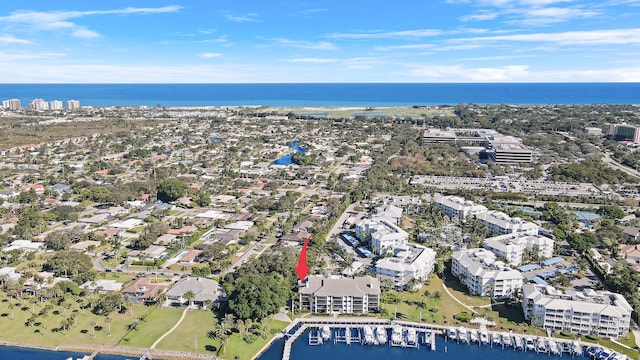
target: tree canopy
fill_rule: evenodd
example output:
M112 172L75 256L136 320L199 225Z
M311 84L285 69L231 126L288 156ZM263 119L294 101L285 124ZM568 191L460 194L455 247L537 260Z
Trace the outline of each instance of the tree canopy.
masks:
M161 181L158 185L157 190L157 194L158 200L165 202L171 202L176 200L186 194L188 188L188 184L182 180L176 179L166 179Z

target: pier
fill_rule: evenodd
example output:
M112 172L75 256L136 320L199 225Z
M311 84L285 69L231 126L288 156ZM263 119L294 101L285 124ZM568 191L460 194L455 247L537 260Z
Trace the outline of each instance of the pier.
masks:
M582 356L584 350L596 345L578 340L561 339L548 336L538 336L501 331L494 331L488 330L484 327L480 329L473 328L446 326L441 325L371 318L304 318L295 320L283 330L283 334L288 337L285 342L282 360L290 360L292 344L306 331L310 329L309 338L310 345L319 345L333 337L334 344L342 342L348 345L355 343L366 345L381 345L386 343L390 346L418 348L423 345L432 351L436 351L436 336L444 336L445 341L449 340L448 333L455 331L456 337L452 340L466 343L477 342L479 346L485 345L496 346L504 350L517 351L532 351L554 355ZM382 333L383 340L377 340L378 332ZM373 329L376 334L371 341Z

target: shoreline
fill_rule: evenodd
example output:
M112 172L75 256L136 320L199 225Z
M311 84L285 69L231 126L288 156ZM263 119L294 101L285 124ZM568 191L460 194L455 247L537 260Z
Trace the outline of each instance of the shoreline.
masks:
M87 354L102 354L141 357L145 352L150 355L152 359L161 360L190 360L217 359L216 355L201 354L177 351L139 348L120 346L109 346L86 344L62 344L57 347L50 347L16 343L2 341L0 346L48 351L64 351Z

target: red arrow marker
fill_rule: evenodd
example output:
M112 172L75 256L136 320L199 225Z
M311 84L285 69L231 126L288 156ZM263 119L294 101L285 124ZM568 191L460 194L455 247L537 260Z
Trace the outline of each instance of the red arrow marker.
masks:
M311 238L311 236L309 236L305 241L301 250L301 251L297 267L296 266L295 271L301 281L305 279L309 271L309 267L307 265L307 256L306 258L307 247L308 243Z

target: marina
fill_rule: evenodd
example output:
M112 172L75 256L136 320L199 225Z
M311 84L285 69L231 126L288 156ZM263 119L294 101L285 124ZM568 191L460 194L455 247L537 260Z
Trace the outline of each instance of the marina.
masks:
M298 319L283 331L286 337L282 356L282 360L290 360L293 345L300 336L307 334L308 344L314 346L331 342L335 345L341 344L348 345L357 344L365 347L385 346L395 348L405 348L419 350L425 348L431 351L436 351L436 339L443 344L444 353L448 353L451 341L458 345L478 345L474 348L494 348L516 352L553 356L584 357L601 360L627 360L627 356L606 348L577 340L570 340L541 336L533 336L502 331L492 331L485 328L478 329L459 326L456 327L388 320L355 318L349 319L316 318L312 319Z

